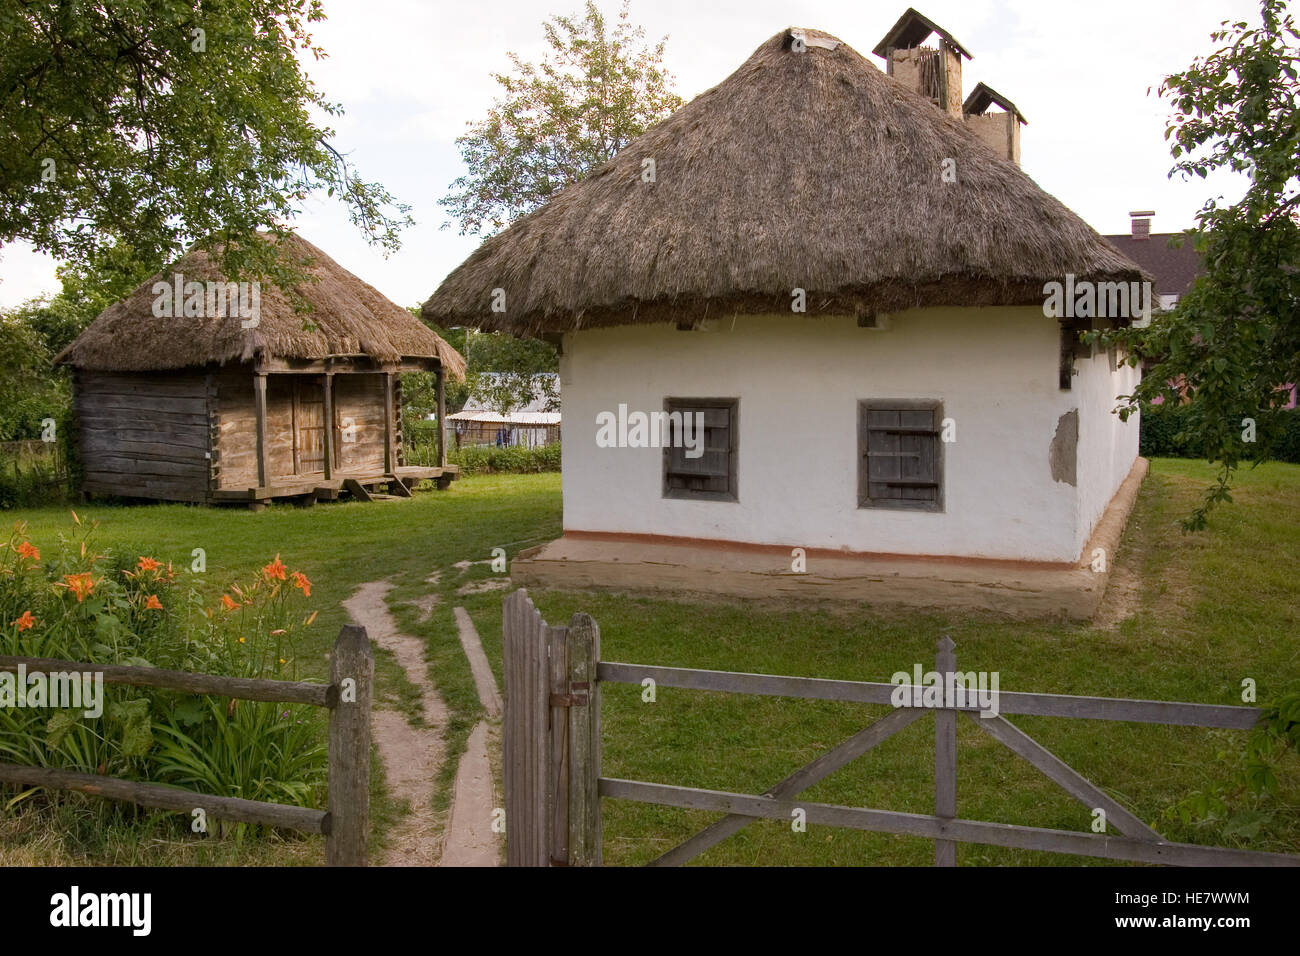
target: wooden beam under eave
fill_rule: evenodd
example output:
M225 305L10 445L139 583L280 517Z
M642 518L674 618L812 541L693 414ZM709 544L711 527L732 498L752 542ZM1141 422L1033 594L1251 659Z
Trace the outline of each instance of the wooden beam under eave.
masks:
M267 375L260 372L254 375L255 412L257 455L258 486L266 486L269 482L269 448L267 412Z

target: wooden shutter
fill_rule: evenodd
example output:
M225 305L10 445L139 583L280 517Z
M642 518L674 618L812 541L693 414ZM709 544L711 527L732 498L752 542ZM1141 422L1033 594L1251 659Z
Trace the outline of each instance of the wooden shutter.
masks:
M665 412L681 414L683 420L698 413L704 417L703 454L695 459L687 456L689 449L683 446L681 435L674 425L663 438L666 444L664 451L664 495L670 497L704 498L736 501L736 448L738 403L734 400L669 399L665 403Z
M871 401L860 403L859 412L859 507L887 507L924 510L942 510L942 451L940 437L942 410L938 402Z

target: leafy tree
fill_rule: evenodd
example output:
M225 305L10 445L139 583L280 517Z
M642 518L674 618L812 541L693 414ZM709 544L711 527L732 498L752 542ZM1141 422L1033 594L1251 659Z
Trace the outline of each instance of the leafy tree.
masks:
M514 72L492 76L503 88L503 97L492 106L486 118L470 123L468 132L456 139L469 172L452 183L452 192L440 201L464 234L496 232L612 158L626 144L683 103L671 89L672 77L661 65L667 37L652 46L643 45L644 29L630 25L628 0L624 0L616 25L611 30L595 2L587 0L583 16L554 16L542 24L550 49L539 64L523 63L516 53L508 53Z
M40 300L33 300L0 316L0 441L40 438L44 418L54 418L61 428L69 400L69 391L66 376L50 373L50 361L52 354L44 337L31 320L32 315L40 312L47 304Z
M325 18L320 0L116 0L112 3L0 0L0 191L0 248L19 239L85 270L120 243L136 261L158 268L197 239L223 243L222 265L230 275L266 275L283 282L299 274L295 264L278 262L272 244L248 241L260 230L283 231L308 193L322 188L347 203L352 220L373 242L392 250L409 211L378 184L364 180L332 143L333 131L314 122L310 110L339 115L299 67L298 54L323 57L307 26Z
M1229 489L1233 473L1243 462L1263 460L1278 433L1285 394L1279 386L1300 382L1300 49L1293 41L1300 39L1283 0L1261 0L1261 24L1224 21L1211 40L1225 45L1165 80L1160 89L1176 111L1166 131L1176 163L1170 175L1205 178L1211 171L1229 169L1246 175L1250 184L1243 198L1233 205L1211 197L1197 215L1198 229L1189 231L1205 270L1172 314L1156 317L1149 329L1130 329L1105 337L1128 348L1132 365L1147 359L1154 365L1131 396L1124 396L1118 413L1125 419L1136 409L1151 410L1156 399L1187 402L1188 434L1196 439L1205 457L1218 465L1217 480L1183 525L1188 530L1203 529L1215 504L1231 501Z
M467 379L470 394L489 408L503 415L528 404L536 398L546 400L547 407L554 408L559 402L554 376L544 374L558 371L558 357L554 346L542 340L516 337L502 333L471 333L468 338L466 355L469 368Z

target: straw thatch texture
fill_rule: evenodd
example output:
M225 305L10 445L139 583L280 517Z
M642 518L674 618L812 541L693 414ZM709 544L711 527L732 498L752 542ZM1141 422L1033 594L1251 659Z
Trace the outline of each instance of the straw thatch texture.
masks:
M1015 165L997 156L966 127L870 64L853 49L818 31L801 31L810 40L803 53L792 50L790 30L769 39L731 76L637 138L611 161L485 243L445 280L422 309L426 320L528 334L606 325L689 320L738 312L789 312L795 287L808 291L808 314L893 312L924 305L1041 304L1043 283L1071 273L1081 278L1134 281L1149 278L1066 207L1041 189ZM956 183L942 182L943 160L956 159ZM504 289L506 312L492 312L493 289ZM655 183L642 181L645 159L655 163Z
M299 312L281 289L261 283L259 325L243 330L238 313L224 318L156 317L153 313L155 282L171 283L178 272L186 282L223 281L208 252L195 248L167 269L150 278L125 299L107 308L55 361L87 369L105 371L146 371L204 366L211 363L252 361L259 354L268 358L321 359L330 356L365 356L382 363L396 362L404 358L437 358L450 376L463 380L466 361L456 350L424 324L302 238L292 234L284 240L286 253L296 259L311 257L305 272L315 280L299 284L296 291L313 307L311 312Z

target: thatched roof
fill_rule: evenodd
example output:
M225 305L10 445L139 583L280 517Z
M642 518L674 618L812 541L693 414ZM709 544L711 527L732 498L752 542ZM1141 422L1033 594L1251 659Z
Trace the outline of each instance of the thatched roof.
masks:
M295 290L313 309L299 312L283 290L265 282L260 283L260 307L256 326L245 329L237 309L229 309L219 318L183 316L180 303L169 316L156 317L154 283L173 283L178 273L186 283L224 281L208 251L194 248L170 267L148 279L127 298L109 307L54 361L88 369L108 371L146 371L195 367L257 358L320 359L332 356L365 356L384 364L406 358L437 359L450 376L463 380L466 361L454 348L412 315L300 237L290 234L284 241L284 253L298 260L311 258L304 271L315 280L300 283Z
M896 312L916 306L1042 304L1044 283L1073 275L1098 281L1135 281L1148 277L1065 206L979 140L972 131L826 33L786 30L764 43L735 73L632 141L614 159L487 241L447 278L423 307L425 320L530 334L596 326L686 320L744 312L789 312L793 288L806 289L809 314ZM942 182L943 160L955 159L957 183ZM505 312L492 311L494 288L505 290ZM643 160L654 160L654 183L643 181ZM791 48L795 31L805 38L803 53Z

